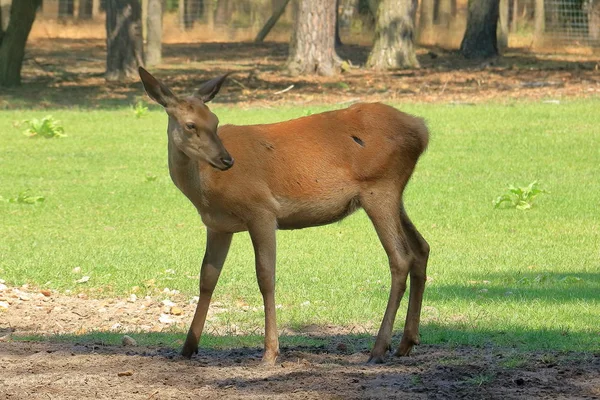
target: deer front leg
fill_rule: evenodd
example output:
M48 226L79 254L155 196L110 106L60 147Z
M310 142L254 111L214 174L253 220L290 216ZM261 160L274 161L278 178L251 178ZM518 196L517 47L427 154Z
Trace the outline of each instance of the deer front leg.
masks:
M185 357L190 358L192 354L198 352L198 345L204 326L212 294L217 283L230 246L233 234L229 233L221 233L207 230L207 240L206 249L200 272L200 288L199 299L193 319L185 342L181 354Z
M276 252L276 222L274 218L262 217L257 223L253 224L248 228L255 252L256 271L258 284L263 298L265 317L265 333L264 354L262 360L263 364L270 365L274 364L279 354L279 348L278 335L276 321L275 298L275 274Z

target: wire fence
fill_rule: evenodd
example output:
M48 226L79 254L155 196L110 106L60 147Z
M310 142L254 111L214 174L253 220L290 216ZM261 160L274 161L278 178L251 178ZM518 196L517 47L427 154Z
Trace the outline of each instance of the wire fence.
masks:
M544 35L545 41L570 46L600 46L600 0L502 0L500 9L501 17L500 24L506 27L508 37L504 40L509 47L520 47L534 42L534 36ZM252 40L272 15L285 4L287 0L163 0L165 39L173 41L218 41ZM416 16L417 36L421 44L435 45L458 48L466 25L467 0L420 0ZM343 42L349 43L368 44L372 41L374 26L373 6L377 2L372 0L338 0L338 10L339 32ZM56 20L63 24L74 23L81 27L95 24L101 30L107 0L43 0L41 18L47 20ZM291 0L267 40L287 41L294 24L295 0ZM0 0L0 6L6 6L12 0ZM144 8L148 0L139 0ZM542 7L543 18L537 18Z
M545 33L555 39L566 42L582 42L586 44L596 46L600 45L600 0L544 0L545 16Z

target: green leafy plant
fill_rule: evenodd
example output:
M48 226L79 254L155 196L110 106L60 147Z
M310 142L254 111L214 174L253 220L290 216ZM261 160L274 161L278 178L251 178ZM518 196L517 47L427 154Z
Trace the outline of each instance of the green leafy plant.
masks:
M158 176L151 174L147 173L149 174L146 174L145 181L148 182L153 182L157 180L158 178Z
M539 188L538 182L535 181L524 187L517 187L513 185L509 185L507 189L508 192L500 196L493 201L494 208L506 207L511 208L515 208L520 210L524 210L532 208L534 201L538 195L548 193L546 190Z
M6 199L0 196L0 201L9 203L28 204L34 204L43 202L46 199L42 196L30 195L30 188L21 192L15 197L13 197Z
M148 113L148 108L144 102L140 100L136 104L132 109L134 114L138 119L144 116Z
M35 119L25 120L21 123L27 125L27 127L23 133L29 137L35 137L56 138L65 137L64 130L63 126L60 123L60 121L56 120L49 114L41 119Z

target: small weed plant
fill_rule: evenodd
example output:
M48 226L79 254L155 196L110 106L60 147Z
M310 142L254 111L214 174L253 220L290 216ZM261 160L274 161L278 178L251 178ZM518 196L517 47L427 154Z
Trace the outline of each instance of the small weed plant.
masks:
M148 108L144 102L140 100L136 104L132 109L134 114L137 119L142 118L143 116L147 115L149 109Z
M493 201L494 208L515 208L519 210L526 210L532 208L532 207L537 196L541 194L550 193L545 190L541 189L537 181L535 181L524 187L517 187L513 185L508 186L507 193L500 196Z
M30 205L40 203L46 199L42 196L32 195L30 193L30 188L21 192L15 197L8 198L6 199L0 196L0 201L7 202L7 203L26 204Z
M26 128L23 133L27 136L33 138L37 137L52 138L58 138L65 137L64 130L63 126L60 123L60 121L56 120L50 115L49 115L39 119L35 119L25 120L21 123L26 125Z

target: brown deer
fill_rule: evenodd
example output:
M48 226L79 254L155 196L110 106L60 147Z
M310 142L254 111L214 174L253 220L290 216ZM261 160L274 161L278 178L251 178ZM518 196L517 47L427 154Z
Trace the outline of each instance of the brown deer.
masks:
M206 251L201 265L199 301L182 352L186 358L197 352L211 298L229 249L233 233L248 231L254 248L257 279L264 303L265 321L265 338L263 363L274 364L279 353L275 300L276 229L297 229L328 224L343 219L361 206L370 218L389 259L391 274L391 291L386 309L369 362L382 362L391 344L393 324L410 273L410 296L403 336L395 355L408 355L414 345L419 343L418 327L425 283L429 246L406 215L401 196L419 158L427 147L428 131L423 121L381 103L353 105L346 109L321 113L281 123L245 126L225 125L218 128L218 119L206 105L218 92L227 75L207 81L189 98L176 97L170 89L141 67L139 73L147 94L165 109L168 116L168 161L170 176L175 184L197 209L207 230Z

